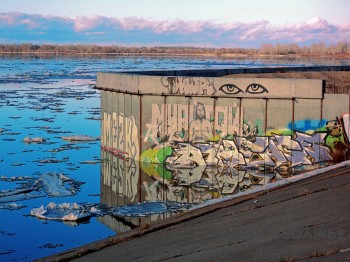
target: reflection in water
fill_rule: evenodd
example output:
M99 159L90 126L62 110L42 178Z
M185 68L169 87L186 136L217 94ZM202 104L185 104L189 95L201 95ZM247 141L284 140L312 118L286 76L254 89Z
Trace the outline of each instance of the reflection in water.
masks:
M119 157L108 151L101 150L101 159L103 159L101 166L102 173L101 178L101 203L110 206L122 206L134 204L141 202L167 201L165 186L166 184L156 180L152 177L145 175L141 171L139 162L133 159L124 159ZM161 213L151 215L144 217L134 217L127 215L118 214L118 216L112 216L110 215L98 218L98 220L105 224L117 233L124 232L143 224L148 224L171 216L172 213L168 212L159 212Z
M234 168L225 166L214 166L208 167L202 166L198 166L191 168L178 168L170 167L164 164L157 164L140 162L133 159L123 158L114 154L110 151L102 149L100 154L103 161L101 166L102 170L101 181L101 203L112 207L116 206L135 205L140 202L161 203L169 203L176 202L181 203L198 204L213 199L219 198L263 186L299 173L303 172L304 168L301 166L291 169L281 169L280 173L273 169L258 170L254 169L238 170ZM166 210L153 210L156 214L145 216L130 216L130 213L126 214L121 213L99 217L98 220L118 233L126 231L141 225L162 220L171 216L177 213ZM308 166L307 170L319 168L319 164L312 166ZM153 208L149 206L149 212Z

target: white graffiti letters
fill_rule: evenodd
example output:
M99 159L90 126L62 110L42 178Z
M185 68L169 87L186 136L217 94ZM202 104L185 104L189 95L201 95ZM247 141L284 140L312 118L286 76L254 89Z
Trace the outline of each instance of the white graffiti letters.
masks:
M173 94L192 95L213 95L217 92L216 91L212 82L210 82L208 78L200 77L195 78L191 77L166 77L162 79L162 84L169 89L169 92Z

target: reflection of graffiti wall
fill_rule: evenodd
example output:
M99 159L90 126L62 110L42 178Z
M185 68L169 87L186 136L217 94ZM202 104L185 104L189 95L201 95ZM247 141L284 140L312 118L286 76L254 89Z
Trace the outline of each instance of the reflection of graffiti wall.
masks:
M105 175L103 183L111 186L113 192L124 192L131 203L136 200L160 200L194 202L233 193L281 179L302 171L316 168L346 159L350 133L349 95L339 95L323 94L322 80L284 79L242 79L223 77L150 76L102 73L98 75L97 86L102 89L101 146L106 159L111 158L102 171ZM141 189L142 193L134 193Z

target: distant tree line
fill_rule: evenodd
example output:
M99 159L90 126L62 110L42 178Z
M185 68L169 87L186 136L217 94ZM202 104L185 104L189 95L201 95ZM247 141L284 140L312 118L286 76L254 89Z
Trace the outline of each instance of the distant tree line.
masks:
M264 44L259 48L255 49L251 48L212 48L173 46L136 47L114 46L105 46L81 44L75 45L62 45L44 44L40 45L28 43L22 44L0 44L0 53L37 53L60 54L100 54L141 55L207 55L218 56L241 55L284 55L307 56L350 56L350 42L339 42L335 44L331 44L327 45L322 42L312 44L309 46L300 46L297 44Z

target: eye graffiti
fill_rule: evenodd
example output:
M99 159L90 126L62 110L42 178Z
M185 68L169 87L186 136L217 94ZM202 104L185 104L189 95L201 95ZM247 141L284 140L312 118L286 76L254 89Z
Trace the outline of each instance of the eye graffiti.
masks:
M244 91L235 85L233 84L227 84L223 85L218 89L220 90L226 94L232 95L241 94L239 93L248 94L258 94L269 93L269 91L263 86L259 84L253 83L247 87L245 91Z
M227 84L222 86L218 89L220 90L226 94L235 94L244 93L243 90L242 90L235 85L231 84Z
M268 90L263 86L259 84L253 83L254 84L250 84L246 89L246 92L244 93L257 94L268 93Z

